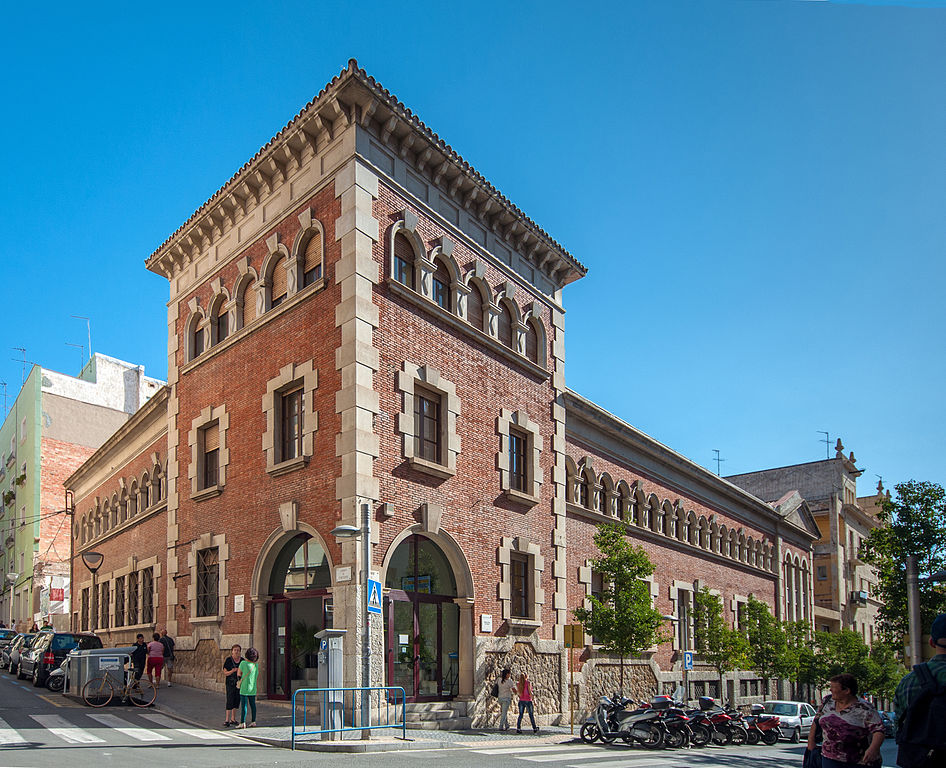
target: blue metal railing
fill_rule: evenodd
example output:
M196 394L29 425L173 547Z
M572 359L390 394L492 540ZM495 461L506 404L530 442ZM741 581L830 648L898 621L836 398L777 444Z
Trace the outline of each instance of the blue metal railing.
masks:
M404 688L399 686L387 687L317 688L304 688L294 691L292 699L292 715L291 746L294 751L297 736L312 735L381 729L402 729L402 738L406 740L406 698ZM301 725L297 716L301 697ZM318 712L310 714L309 708L318 706ZM311 720L317 720L318 726L310 726Z

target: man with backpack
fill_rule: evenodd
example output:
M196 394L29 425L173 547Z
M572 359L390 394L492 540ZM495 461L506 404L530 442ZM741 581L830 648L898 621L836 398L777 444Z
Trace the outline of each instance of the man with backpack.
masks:
M928 662L915 665L912 671L901 680L896 691L894 704L897 715L897 734L896 739L898 746L897 764L903 768L937 768L946 765L946 613L937 615L931 626L929 643L936 651L936 655Z

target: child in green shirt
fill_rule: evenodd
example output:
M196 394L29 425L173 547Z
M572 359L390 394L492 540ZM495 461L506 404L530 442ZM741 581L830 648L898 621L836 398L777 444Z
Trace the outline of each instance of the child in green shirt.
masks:
M246 652L245 657L239 664L237 675L240 695L241 723L240 728L247 728L246 718L248 706L252 715L249 727L255 727L257 713L256 700L259 653L255 648L249 648Z

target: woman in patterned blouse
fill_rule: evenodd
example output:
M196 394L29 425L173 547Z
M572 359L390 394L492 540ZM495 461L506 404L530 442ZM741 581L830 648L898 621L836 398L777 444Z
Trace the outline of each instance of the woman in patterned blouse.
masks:
M817 713L816 720L823 732L822 757L822 768L838 768L849 765L881 765L880 750L885 737L881 716L871 704L857 696L858 686L856 678L850 674L844 673L833 677L829 681L831 695L825 698ZM812 727L809 732L808 749L814 749L816 728Z

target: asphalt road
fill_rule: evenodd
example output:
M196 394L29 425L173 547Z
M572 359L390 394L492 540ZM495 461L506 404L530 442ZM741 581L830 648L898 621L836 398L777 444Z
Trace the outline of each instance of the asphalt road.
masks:
M802 745L779 744L773 747L737 747L652 751L617 744L609 747L579 743L541 744L533 740L492 742L456 748L344 755L282 749L260 745L230 731L197 728L153 711L125 706L93 709L0 673L0 768L197 768L237 768L259 766L323 765L334 768L342 760L348 768L487 768L717 768L779 768L801 765ZM884 746L884 766L895 766L895 744L889 739Z

